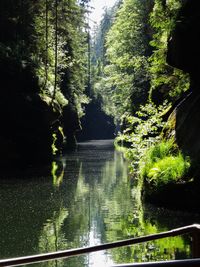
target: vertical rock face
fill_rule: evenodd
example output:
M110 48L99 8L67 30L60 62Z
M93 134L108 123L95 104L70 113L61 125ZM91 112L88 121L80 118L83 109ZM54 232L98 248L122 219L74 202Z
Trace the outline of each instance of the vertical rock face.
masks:
M191 84L190 93L175 109L173 113L176 117L175 132L176 141L185 154L189 155L196 163L200 163L200 11L200 1L192 0L187 0L184 4L179 13L176 26L171 39L169 42L167 60L170 65L183 70L190 74Z
M76 140L76 132L80 131L81 129L80 121L78 115L78 113L75 107L76 106L71 103L70 103L64 107L63 112L63 131L66 138L66 143L65 141L64 149L69 150L67 149L72 149L76 148L77 143Z
M192 78L198 78L198 76L200 69L199 61L200 57L200 14L199 10L200 6L200 2L195 0L187 0L181 9L178 15L177 19L176 26L173 33L168 45L168 53L167 60L169 64L173 66L183 70L189 73Z
M0 64L1 82L0 87L1 91L0 106L1 121L0 142L1 151L0 156L0 165L19 165L28 164L36 162L38 163L47 162L52 158L52 135L54 131L56 131L57 126L55 123L59 117L59 111L53 110L47 102L38 95L39 87L37 79L29 68L22 68L19 63L10 60L6 62L1 59Z

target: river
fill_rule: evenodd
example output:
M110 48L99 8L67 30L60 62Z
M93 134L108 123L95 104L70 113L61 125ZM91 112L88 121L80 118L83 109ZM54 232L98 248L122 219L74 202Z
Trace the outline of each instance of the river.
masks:
M158 232L193 223L200 223L200 218L198 214L176 211L171 211L142 203L135 185L135 179L129 175L127 162L124 158L122 153L114 150L112 140L81 142L77 151L68 153L64 156L43 169L32 168L28 170L22 170L17 173L9 170L0 176L0 208L1 212L0 221L0 255L1 259L87 246L95 245ZM130 247L115 249L67 259L31 265L33 266L100 267L107 267L114 263L155 260L180 259L190 257L190 238L186 237L177 237Z

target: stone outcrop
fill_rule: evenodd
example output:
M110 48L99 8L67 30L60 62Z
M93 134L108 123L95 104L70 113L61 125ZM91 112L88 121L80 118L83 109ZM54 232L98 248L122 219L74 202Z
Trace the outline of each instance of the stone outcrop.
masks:
M190 92L175 108L169 119L168 124L169 126L171 123L171 134L175 136L176 141L180 148L185 154L190 156L193 162L200 165L200 63L200 11L200 2L195 0L190 0L185 2L178 15L176 27L169 42L167 60L170 65L183 70L189 73L191 81L191 85Z
M81 130L81 126L80 121L78 115L77 108L76 110L75 104L73 104L69 102L69 104L64 107L63 112L63 128L64 134L66 138L64 146L64 150L72 149L76 148L77 144L76 137L76 133L80 131Z
M169 139L173 138L185 156L189 156L191 159L192 166L188 175L188 182L184 182L175 184L169 184L152 193L145 195L146 200L158 205L174 209L194 210L199 212L200 190L200 125L200 41L200 1L194 0L186 0L178 15L175 29L169 42L168 48L167 61L171 66L178 68L190 74L190 90L176 105L173 111L170 115L163 131L164 138Z
M0 107L1 120L0 143L1 150L0 157L0 165L18 166L28 164L49 162L52 158L52 134L58 130L60 123L61 110L54 105L53 109L50 104L51 99L45 98L39 96L39 86L37 78L30 67L23 67L20 63L15 60L3 58L0 62L1 83L0 86L1 90Z

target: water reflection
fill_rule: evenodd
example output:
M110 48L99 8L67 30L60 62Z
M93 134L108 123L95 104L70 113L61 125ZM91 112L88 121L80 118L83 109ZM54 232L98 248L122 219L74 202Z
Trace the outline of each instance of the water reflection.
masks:
M53 161L52 163L52 167L51 172L53 180L53 184L55 187L59 187L60 185L63 181L64 174L65 168L65 162L60 160L61 161Z
M70 153L61 159L52 163L51 170L48 174L36 176L32 178L28 175L22 179L1 179L0 184L0 207L2 216L0 218L0 257L5 258L60 250L94 245L157 232L200 221L198 215L173 212L143 205L134 179L128 176L128 166L121 153L114 151L110 141L96 142L83 143L77 152ZM113 263L181 258L190 256L189 238L176 237L171 239L165 239L161 241L152 242L132 247L121 248L106 252L94 253L84 256L34 265L35 266L62 266L75 267L79 266L90 267L108 266Z

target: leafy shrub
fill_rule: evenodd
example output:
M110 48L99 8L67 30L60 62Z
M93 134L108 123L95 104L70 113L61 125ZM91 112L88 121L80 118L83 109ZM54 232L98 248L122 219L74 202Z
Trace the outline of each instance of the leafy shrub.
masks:
M164 124L162 117L165 111L170 105L166 102L165 102L157 108L151 101L144 106L140 106L140 110L136 111L135 116L124 114L123 122L127 128L116 138L116 142L122 145L127 144L131 148L126 151L126 156L131 160L131 164L132 172L137 171L137 165L141 157L145 154L147 149L160 140L160 134Z

